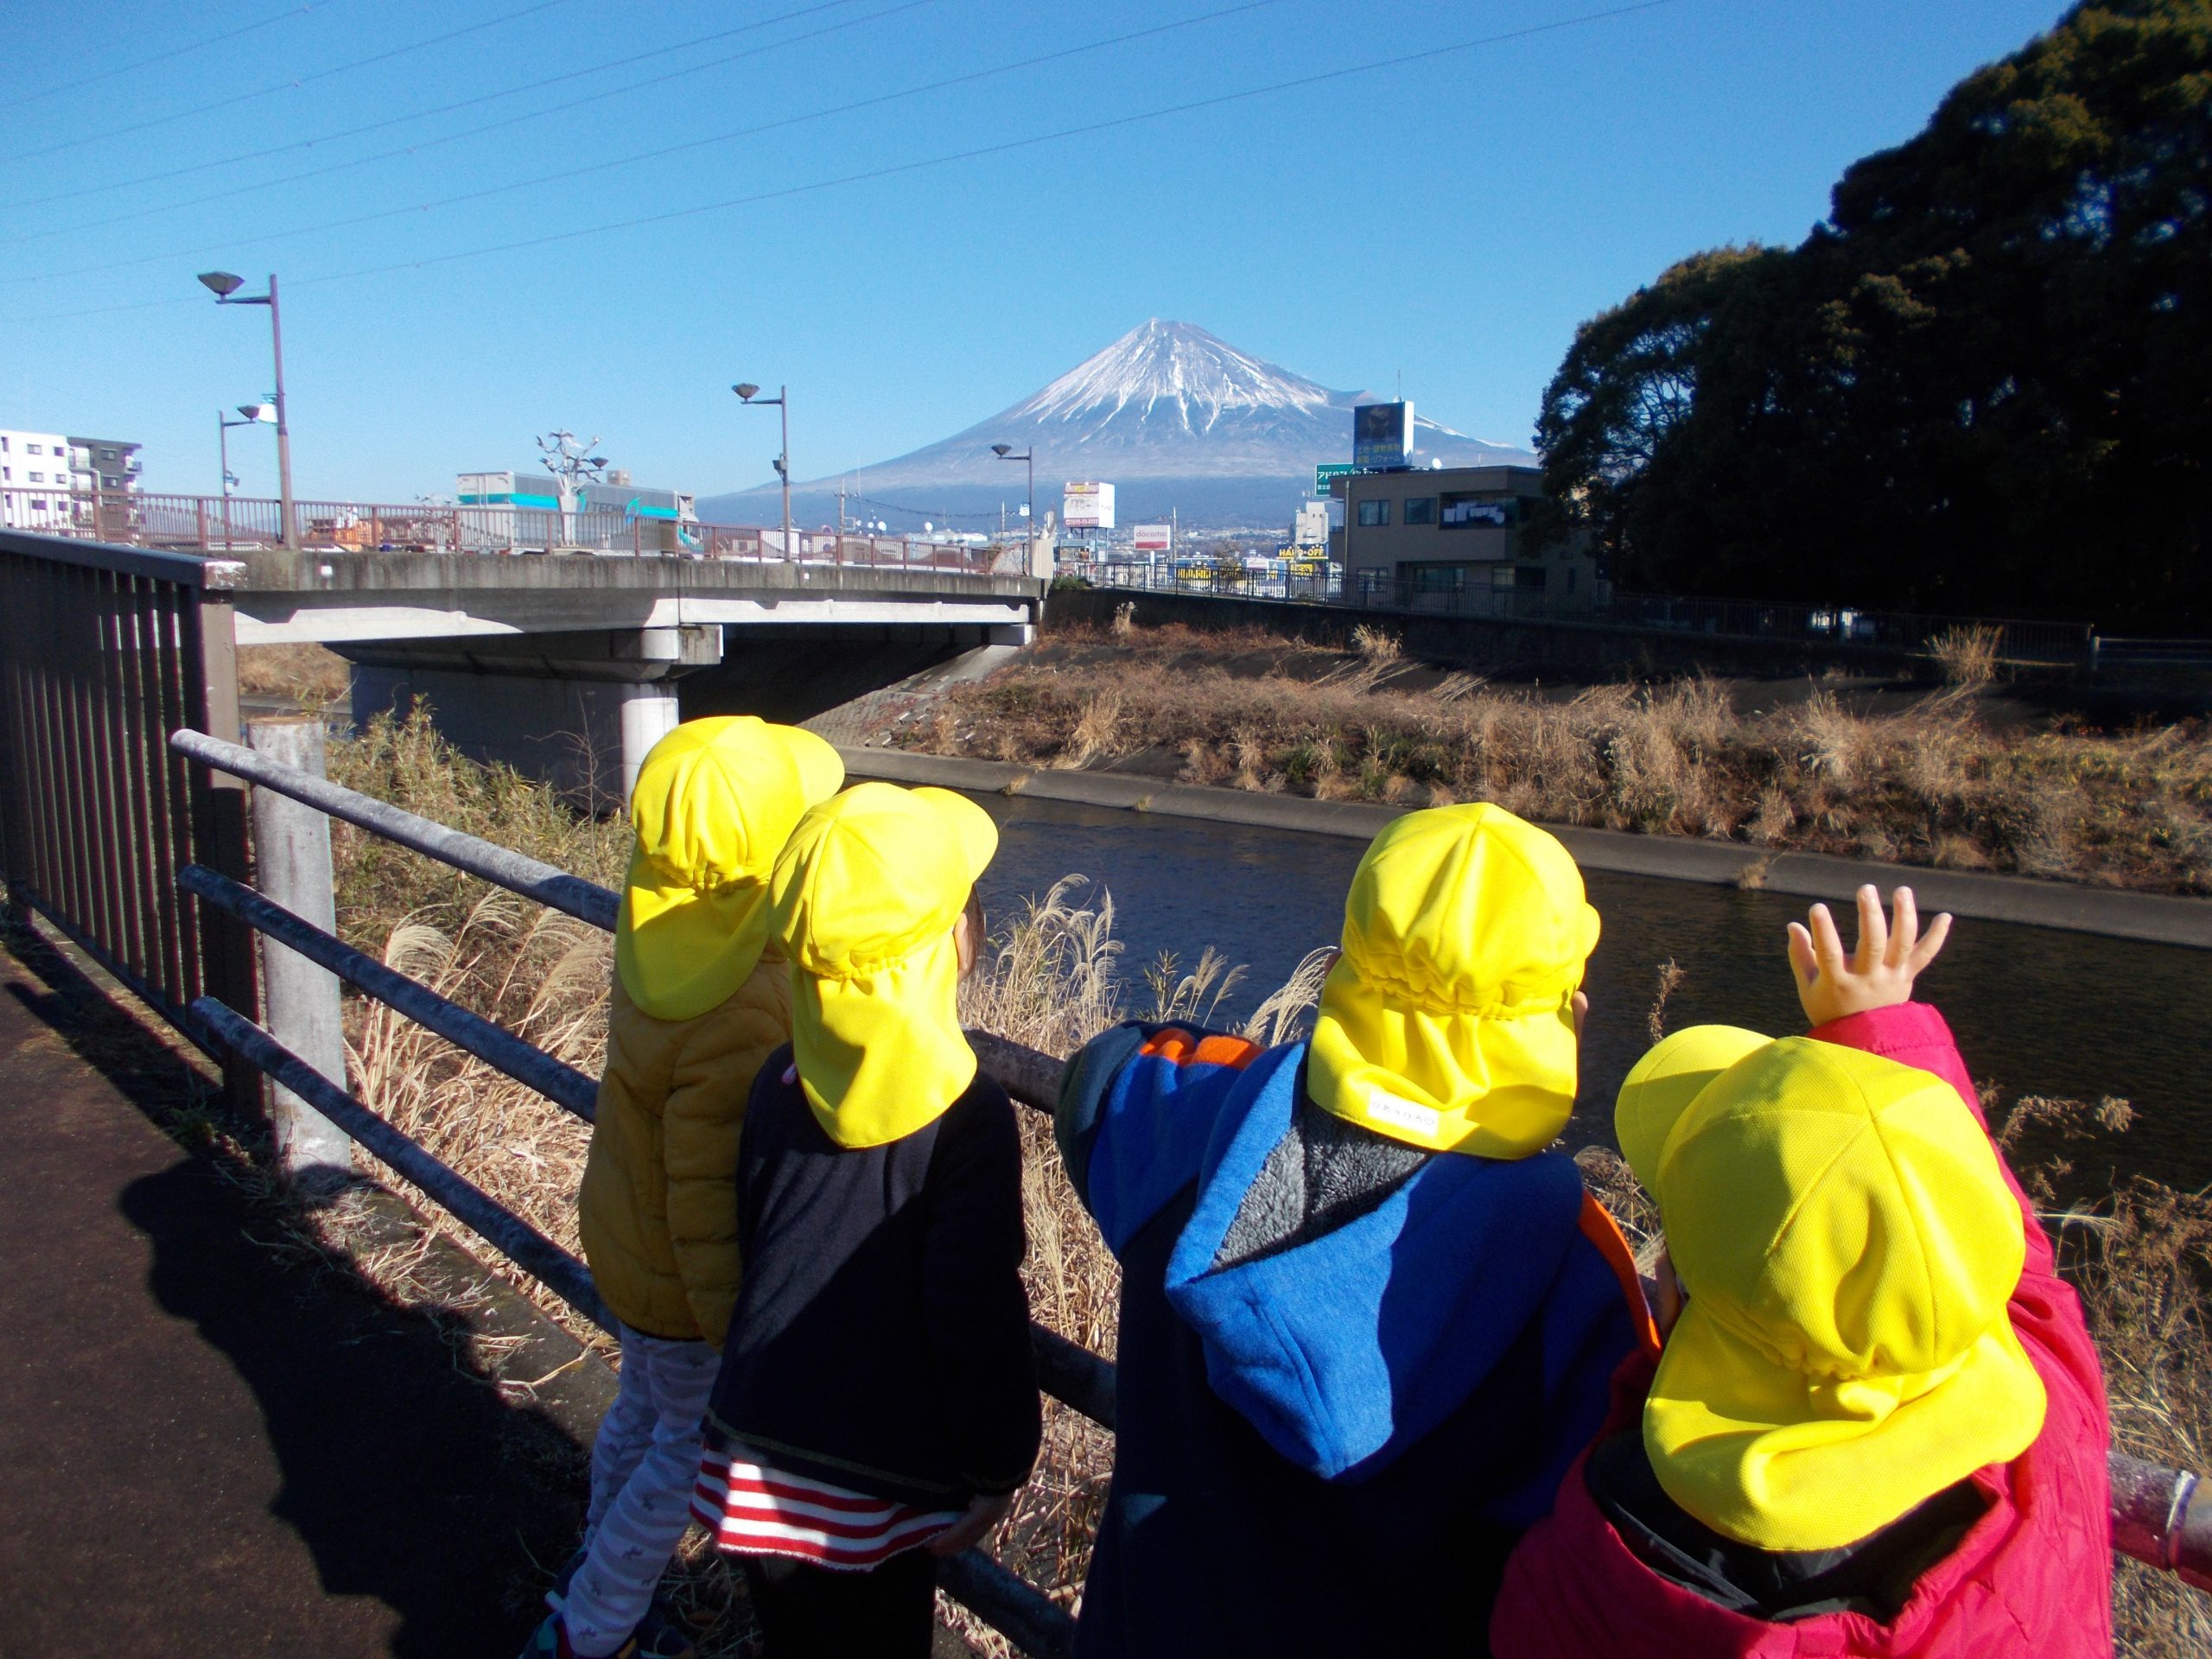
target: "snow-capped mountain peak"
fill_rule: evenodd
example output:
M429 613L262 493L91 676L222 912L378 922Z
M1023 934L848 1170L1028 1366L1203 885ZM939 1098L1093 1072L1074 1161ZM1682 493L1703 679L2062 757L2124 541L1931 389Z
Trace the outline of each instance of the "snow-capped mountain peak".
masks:
M1159 414L1162 402L1177 406L1176 423L1194 433L1210 430L1227 410L1274 408L1306 410L1331 407L1337 394L1302 377L1242 353L1198 325L1154 318L1141 325L1006 413L1003 419L1067 423L1111 418L1134 405L1147 417Z

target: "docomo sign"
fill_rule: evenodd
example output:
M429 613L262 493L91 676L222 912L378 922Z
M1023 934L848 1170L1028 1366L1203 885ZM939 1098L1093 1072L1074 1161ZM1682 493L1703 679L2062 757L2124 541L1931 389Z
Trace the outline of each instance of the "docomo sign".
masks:
M1112 530L1115 526L1115 487L1111 483L1094 481L1069 481L1064 484L1063 523L1069 529Z
M1139 552L1166 552L1172 550L1172 525L1165 524L1137 524L1133 527L1134 550Z

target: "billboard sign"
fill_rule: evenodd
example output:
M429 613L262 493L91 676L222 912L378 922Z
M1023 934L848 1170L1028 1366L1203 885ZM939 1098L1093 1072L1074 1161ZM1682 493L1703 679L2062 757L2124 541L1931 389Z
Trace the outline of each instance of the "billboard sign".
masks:
M1332 486L1335 480L1357 474L1360 469L1354 464L1348 462L1321 462L1315 465L1313 494L1317 497L1325 497L1332 494Z
M1115 526L1115 487L1111 483L1095 481L1070 481L1064 483L1063 524L1071 530L1112 530Z
M1504 499L1484 499L1467 494L1446 493L1440 499L1441 510L1440 524L1442 528L1461 528L1482 525L1507 526L1510 522L1510 510Z
M1353 466L1385 471L1409 467L1413 447L1414 409L1410 401L1357 405L1353 410Z
M1166 524L1135 524L1133 531L1135 550L1141 553L1152 552L1166 552L1172 550L1172 526Z

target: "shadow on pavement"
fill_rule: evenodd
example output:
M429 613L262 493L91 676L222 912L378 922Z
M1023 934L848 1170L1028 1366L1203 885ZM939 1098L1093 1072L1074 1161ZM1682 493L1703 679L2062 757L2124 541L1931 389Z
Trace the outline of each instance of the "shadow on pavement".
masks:
M275 1202L210 1128L204 1079L122 1015L38 936L11 928L0 963L0 1065L12 1085L1 1093L0 1312L23 1359L0 1372L0 1455L13 1495L0 1523L0 1592L24 1652L70 1651L93 1631L102 1651L151 1655L504 1656L522 1646L547 1572L569 1548L580 1519L584 1457L543 1412L506 1402L467 1351L468 1313L449 1306L397 1306L352 1265L301 1246Z

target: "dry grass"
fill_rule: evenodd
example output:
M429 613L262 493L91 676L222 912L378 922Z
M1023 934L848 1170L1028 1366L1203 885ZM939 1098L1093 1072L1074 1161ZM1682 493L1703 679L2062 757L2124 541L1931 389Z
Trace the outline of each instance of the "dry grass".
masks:
M907 747L1042 766L1098 766L1150 750L1180 754L1187 780L1328 798L1428 804L1490 799L1539 821L2044 876L2157 891L2212 893L2212 747L2198 721L2102 734L2060 721L1997 729L1984 720L1965 680L1901 713L1868 716L1824 689L1787 706L1741 714L1726 687L1704 679L1594 686L1566 701L1488 686L1461 674L1414 690L1394 638L1376 632L1346 654L1166 628L1116 636L1061 634L1056 657L1011 664L981 683L957 688L897 739ZM1970 675L1986 642L1955 642L1956 674Z
M1948 686L1972 687L1990 683L1998 677L2003 629L1990 624L1950 628L1930 643L1929 652Z
M300 645L242 646L237 652L238 689L244 693L285 696L308 709L320 708L347 696L350 684L350 664L320 645Z
M2066 1273L2081 1292L2107 1364L2116 1446L2141 1456L2202 1469L2212 1449L2212 1344L2204 1298L2212 1281L2212 1199L2137 1180L2097 1202L2051 1215ZM340 836L341 931L589 1072L603 1053L607 950L604 937L362 836ZM588 1131L562 1111L381 1012L356 1007L348 1027L363 1097L551 1236L575 1248L574 1195ZM964 1020L1058 1055L1130 1013L1205 1020L1239 973L1211 951L1187 972L1170 959L1125 977L1111 895L1071 876L995 928L983 967L962 991ZM570 817L543 787L458 760L422 721L381 723L333 751L332 772L345 781L604 881L620 874L626 830ZM1065 1336L1110 1356L1115 1350L1119 1270L1067 1183L1045 1119L1024 1113L1027 1285L1035 1318ZM1001 1560L1065 1606L1077 1606L1112 1465L1112 1437L1050 1401L1039 1469L993 1547ZM2041 1206L2054 1211L2087 1137L2125 1132L2126 1108L2025 1099L2005 1120L2003 1143ZM2121 1655L2146 1659L2204 1651L2212 1637L2212 1602L2172 1579L2122 1562L2114 1598ZM706 1659L728 1659L756 1645L734 1576L696 1530L678 1560L671 1592L699 1624ZM1661 1242L1656 1211L1617 1153L1590 1147L1577 1160L1648 1267ZM1251 1017L1246 1033L1269 1044L1294 1039L1312 1008L1330 955L1318 950ZM1662 966L1648 1020L1656 1039L1682 969ZM946 1609L946 1620L986 1653L1007 1649L963 1611ZM1866 762L1833 731L1844 769Z

